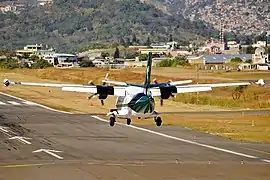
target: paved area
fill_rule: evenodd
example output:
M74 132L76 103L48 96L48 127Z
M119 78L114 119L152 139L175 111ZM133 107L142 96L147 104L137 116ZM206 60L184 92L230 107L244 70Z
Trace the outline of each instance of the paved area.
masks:
M150 126L138 127L119 124L111 128L108 123L88 115L77 115L55 112L38 106L32 103L2 95L0 97L0 180L31 179L91 179L95 180L116 179L161 179L249 179L270 179L270 144L239 142L178 127L165 126L161 127Z

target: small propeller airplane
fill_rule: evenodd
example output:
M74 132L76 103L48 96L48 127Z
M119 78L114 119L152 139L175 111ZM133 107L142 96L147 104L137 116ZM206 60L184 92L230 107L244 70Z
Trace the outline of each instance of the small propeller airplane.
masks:
M157 126L161 126L162 122L160 115L166 113L155 112L155 104L154 97L160 97L161 101L161 106L163 103L163 99L168 99L176 93L187 93L209 91L216 87L235 86L243 86L256 84L261 86L265 85L264 81L265 80L261 79L256 82L246 82L230 83L208 84L196 84L186 85L192 82L192 80L188 80L178 81L174 82L170 81L166 83L158 83L155 79L153 84L150 83L152 62L152 53L149 53L147 64L144 84L133 84L125 82L116 81L112 81L108 79L108 73L104 80L102 85L95 85L90 81L88 85L72 84L60 84L42 83L20 82L14 82L4 79L3 83L5 86L14 85L39 86L50 87L56 87L60 88L64 91L87 93L93 94L92 96L88 97L89 99L93 96L97 96L101 100L103 105L103 100L107 99L108 95L117 96L115 108L109 110L111 111L105 115L110 116L109 121L110 126L115 126L116 118L125 119L127 120L127 124L130 125L132 117L136 117L139 119L144 119L153 118ZM109 84L114 84L117 86L112 86Z

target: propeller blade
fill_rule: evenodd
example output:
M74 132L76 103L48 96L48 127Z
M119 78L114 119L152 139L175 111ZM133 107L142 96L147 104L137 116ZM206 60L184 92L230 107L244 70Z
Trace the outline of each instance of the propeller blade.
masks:
M90 85L94 85L93 81L91 80L87 83Z
M94 94L93 94L87 97L88 101L89 100L93 98L98 94L96 93Z
M158 84L158 82L156 78L152 80L154 81L153 82L156 84Z

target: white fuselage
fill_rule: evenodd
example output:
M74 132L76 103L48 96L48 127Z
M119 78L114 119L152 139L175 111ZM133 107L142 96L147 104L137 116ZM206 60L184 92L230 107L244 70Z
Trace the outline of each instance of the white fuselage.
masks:
M126 91L125 96L121 96L117 97L116 102L117 114L115 115L119 118L124 118L124 119L133 117L148 118L153 117L153 113L139 113L131 109L128 105L129 102L137 95L141 93L144 93L145 95L145 89L141 87L131 86L130 86L126 88ZM151 92L149 91L148 90L147 94L151 96Z

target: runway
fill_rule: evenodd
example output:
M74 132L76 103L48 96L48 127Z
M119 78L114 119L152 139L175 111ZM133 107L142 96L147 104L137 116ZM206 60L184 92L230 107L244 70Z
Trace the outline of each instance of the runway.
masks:
M258 179L270 179L270 144L239 142L208 134L201 133L180 127L166 126L159 127L151 126L129 126L117 123L115 127L110 127L108 123L103 120L87 115L66 114L49 110L32 103L3 95L0 95L0 180L31 179L91 179L95 180L116 179L132 179L136 180L155 179L159 180L168 179Z

